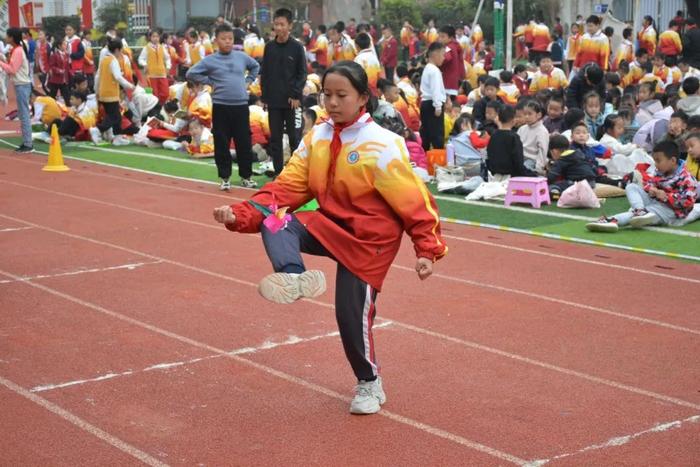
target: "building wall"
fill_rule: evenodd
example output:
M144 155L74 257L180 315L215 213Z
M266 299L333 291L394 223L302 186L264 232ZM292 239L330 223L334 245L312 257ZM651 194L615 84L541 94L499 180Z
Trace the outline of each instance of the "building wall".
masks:
M649 15L653 17L656 22L658 31L662 31L666 29L670 20L675 16L677 10L686 11L685 0L639 0L640 8L635 12L635 0L614 0L610 1L594 0L572 0L561 2L560 16L565 23L570 24L575 20L576 15L581 14L585 18L594 12L595 5L602 3L608 4L610 9L615 17L620 20L634 22L634 24L641 24L641 20L644 16Z

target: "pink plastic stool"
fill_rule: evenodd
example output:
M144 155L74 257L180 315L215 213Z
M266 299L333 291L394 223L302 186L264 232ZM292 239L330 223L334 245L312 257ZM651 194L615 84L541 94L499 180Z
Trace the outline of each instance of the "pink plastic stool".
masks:
M516 202L528 203L539 209L542 203L551 204L547 181L545 177L514 177L509 179L505 199L505 205L509 207L511 203Z

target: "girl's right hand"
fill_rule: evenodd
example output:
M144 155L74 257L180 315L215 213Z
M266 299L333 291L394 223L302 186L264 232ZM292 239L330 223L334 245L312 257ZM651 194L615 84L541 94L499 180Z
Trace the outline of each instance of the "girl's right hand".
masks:
M214 209L213 214L216 221L225 225L231 225L235 224L236 218L230 206L229 205L225 205Z

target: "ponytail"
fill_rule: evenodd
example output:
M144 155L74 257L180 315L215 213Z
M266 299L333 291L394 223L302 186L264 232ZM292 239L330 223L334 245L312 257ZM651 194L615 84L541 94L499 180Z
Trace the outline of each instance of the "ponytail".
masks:
M616 121L622 117L616 114L610 114L605 118L603 123L598 129L595 136L595 140L600 140L610 129L614 128Z

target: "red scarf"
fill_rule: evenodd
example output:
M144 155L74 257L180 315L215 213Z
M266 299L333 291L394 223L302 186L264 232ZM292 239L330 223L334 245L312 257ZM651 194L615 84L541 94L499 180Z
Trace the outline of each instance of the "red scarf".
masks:
M342 145L340 134L344 129L351 126L355 123L366 113L363 106L356 117L351 121L344 123L333 123L333 135L330 147L330 162L328 172L328 186L332 185L335 173L336 164L337 158L340 152ZM368 122L372 121L370 117L367 121Z

